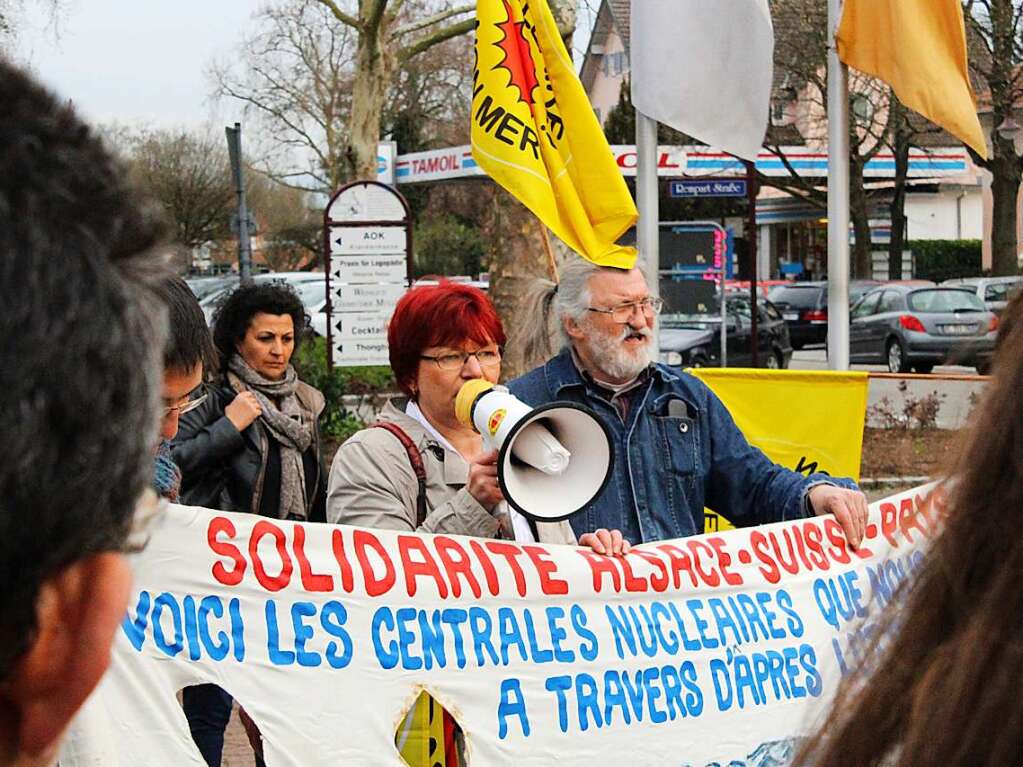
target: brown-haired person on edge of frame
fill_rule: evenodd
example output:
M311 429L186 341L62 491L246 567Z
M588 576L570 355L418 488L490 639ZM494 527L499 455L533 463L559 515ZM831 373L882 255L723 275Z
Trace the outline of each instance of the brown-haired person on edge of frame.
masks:
M825 725L800 751L795 764L802 767L861 767L899 765L918 767L962 767L1017 765L1023 760L1023 640L1023 537L1019 533L1023 513L1023 301L1011 305L1010 329L995 356L991 383L978 417L963 441L952 475L944 527L910 583L899 608L885 616L890 634L869 672L861 671L843 681Z
M112 157L70 108L0 57L0 358L0 583L0 766L37 767L53 764L70 722L109 666L112 641L125 612L132 579L123 551L127 550L137 507L154 508L157 497L150 488L157 435L164 315L149 288L161 273L154 250L162 233L140 206L138 193L129 188Z

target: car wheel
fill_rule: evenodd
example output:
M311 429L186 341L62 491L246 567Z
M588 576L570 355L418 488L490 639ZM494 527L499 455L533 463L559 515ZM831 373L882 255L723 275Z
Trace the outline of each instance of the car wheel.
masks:
M765 362L765 367L768 369L783 369L783 362L781 356L777 350L773 350L768 356Z
M885 357L889 372L894 373L903 373L908 372L910 368L906 360L906 355L900 339L894 338L888 342Z
M707 357L702 353L698 352L691 356L688 367L693 368L702 368L707 366Z
M922 363L918 364L913 364L913 371L919 374L930 374L933 370L935 364L929 363Z

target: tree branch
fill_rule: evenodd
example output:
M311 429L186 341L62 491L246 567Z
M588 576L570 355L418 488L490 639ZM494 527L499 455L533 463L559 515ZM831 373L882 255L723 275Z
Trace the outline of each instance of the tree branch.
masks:
M404 49L399 55L399 60L403 63L431 48L441 43L472 31L475 27L476 21L474 17L464 21L439 30Z
M392 37L395 39L410 33L417 32L435 24L445 21L452 17L471 12L475 9L475 4L467 4L446 11L440 12L415 22L410 23L397 29Z
M357 29L361 29L362 25L359 20L346 13L338 6L334 0L315 0L328 10L338 21L347 26Z

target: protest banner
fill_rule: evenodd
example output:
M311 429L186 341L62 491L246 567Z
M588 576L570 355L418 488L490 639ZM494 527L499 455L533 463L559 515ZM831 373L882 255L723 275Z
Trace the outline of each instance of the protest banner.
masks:
M462 725L472 767L527 762L535 765L608 764L627 759L631 765L783 764L823 714L842 674L858 666L880 611L919 564L944 508L943 492L925 487L873 504L863 547L851 550L834 518L818 518L637 546L624 558L605 557L583 548L297 523L176 506L155 521L146 550L134 555L135 589L115 642L113 666L75 723L61 765L202 765L175 694L184 686L211 681L230 691L260 727L269 767L327 765L402 765L394 740L403 716L425 689Z
M707 385L723 402L747 440L766 454L771 460L796 472L807 474L818 472L859 480L864 426L868 394L868 373L855 372L701 368L688 371ZM711 532L733 528L725 516L706 510L705 531Z

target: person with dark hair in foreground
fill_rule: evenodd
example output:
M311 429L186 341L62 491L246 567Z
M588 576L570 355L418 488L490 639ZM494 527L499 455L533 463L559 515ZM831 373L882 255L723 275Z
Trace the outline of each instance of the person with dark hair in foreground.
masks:
M1023 318L1023 301L1011 304L1011 327L993 359L993 377L980 412L959 451L950 486L943 528L907 588L899 607L884 617L885 637L869 670L855 673L843 681L826 724L802 750L795 763L803 767L862 767L896 765L919 767L961 767L1019 765L1023 756L1023 701L1019 689L1023 674L1023 584L1023 541L1016 527L1023 517Z
M0 438L5 448L0 467L0 669L0 765L51 765L68 724L107 669L115 629L125 613L131 574L122 555L140 498L156 503L149 485L157 435L162 319L148 286L158 274L153 253L162 232L140 207L107 150L73 112L15 68L0 60L0 305L0 337L4 338L0 376Z
M182 472L182 503L229 511L248 512L279 519L325 522L325 479L321 466L318 421L326 403L321 392L299 380L290 360L301 342L300 332L305 325L304 307L295 292L284 284L268 283L238 287L215 313L213 337L221 375L217 383L209 386L203 401L181 417L178 434L171 443L171 455ZM232 707L232 697L214 684L185 688L182 702L195 741L208 765L220 765L224 735ZM248 731L259 761L259 737L250 725Z
M157 450L153 483L154 488L160 496L172 501L178 501L181 482L181 471L171 457L169 442L176 435L180 416L200 406L207 397L200 391L204 375L215 369L215 353L202 310L194 294L180 277L170 276L156 286L157 295L167 308L168 334L164 348L162 396L163 404L160 428L161 442Z

